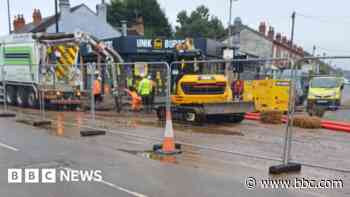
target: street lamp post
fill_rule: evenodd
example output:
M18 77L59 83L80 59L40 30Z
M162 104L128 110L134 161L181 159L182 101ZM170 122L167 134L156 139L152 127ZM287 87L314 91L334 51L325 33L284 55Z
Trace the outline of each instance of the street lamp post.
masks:
M7 4L8 14L8 22L9 34L11 34L11 17L10 8L10 4L9 0L7 0Z
M60 32L59 31L58 16L58 2L59 1L55 0L55 23L56 33Z

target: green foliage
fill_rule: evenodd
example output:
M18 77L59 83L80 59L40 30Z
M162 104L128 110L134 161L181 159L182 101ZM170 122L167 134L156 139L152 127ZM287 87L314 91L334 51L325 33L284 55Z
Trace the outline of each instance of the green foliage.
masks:
M165 14L161 9L159 3L155 0L111 0L111 4L108 7L108 22L112 25L116 27L121 27L121 20L125 20L128 21L128 27L133 23L138 16L142 16L144 20L145 30L145 36L172 36L172 29L170 24Z
M226 33L222 23L216 16L210 16L209 9L203 5L198 7L190 14L189 16L185 10L178 13L177 17L177 21L179 24L179 26L176 26L176 35L183 37L206 37L215 39L219 39L225 36Z

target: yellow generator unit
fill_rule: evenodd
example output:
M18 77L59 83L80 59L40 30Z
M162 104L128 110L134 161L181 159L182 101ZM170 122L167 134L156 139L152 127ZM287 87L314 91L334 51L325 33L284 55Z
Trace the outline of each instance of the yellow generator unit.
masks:
M243 100L246 101L254 101L255 106L255 110L259 112L265 111L276 110L285 112L288 111L289 95L289 80L254 80L252 81L245 81L244 85L244 89Z

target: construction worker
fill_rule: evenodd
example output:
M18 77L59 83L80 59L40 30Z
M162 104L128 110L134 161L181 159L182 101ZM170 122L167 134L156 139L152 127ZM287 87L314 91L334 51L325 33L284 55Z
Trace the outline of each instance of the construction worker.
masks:
M142 100L140 96L137 93L136 89L133 87L128 88L130 89L125 89L125 90L129 96L130 96L132 100L131 101L131 105L132 111L140 111L141 107L141 100Z
M101 94L102 92L101 77L98 76L98 74L96 74L93 86L93 93L95 101L95 103L97 102L101 102L102 100L102 96Z
M155 96L156 96L156 89L157 85L155 81L155 79L154 81L151 75L149 76L148 77L148 78L151 82L152 90L150 96L150 102L151 108L153 108Z
M140 82L138 86L138 91L139 95L141 95L143 105L145 106L145 110L146 112L150 112L151 110L151 104L152 84L151 79L150 81L149 77L144 77Z
M242 98L243 92L244 84L243 80L239 80L239 79L235 81L233 81L231 86L234 97L233 95L233 99L238 101L242 99L241 96Z

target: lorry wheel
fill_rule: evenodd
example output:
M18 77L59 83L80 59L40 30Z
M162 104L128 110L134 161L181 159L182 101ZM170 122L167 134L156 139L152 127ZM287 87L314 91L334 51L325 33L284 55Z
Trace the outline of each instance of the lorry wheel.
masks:
M29 89L27 101L29 107L32 108L37 108L38 106L38 100L33 89Z
M196 113L194 112L187 112L185 115L185 120L188 122L194 122L196 119Z
M18 106L22 107L26 107L27 105L28 97L27 99L28 95L26 89L23 87L21 87L17 89L16 100Z
M6 91L7 91L6 94L7 92L6 100L8 104L12 105L16 105L16 88L13 86L7 86Z

